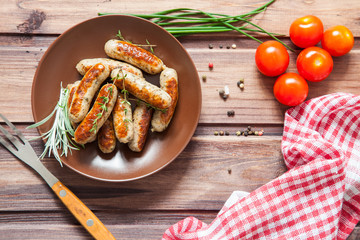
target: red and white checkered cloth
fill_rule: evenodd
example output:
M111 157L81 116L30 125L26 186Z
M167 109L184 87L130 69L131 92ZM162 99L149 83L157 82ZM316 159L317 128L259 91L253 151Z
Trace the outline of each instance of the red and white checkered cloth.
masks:
M289 170L281 176L254 191L249 194L234 192L214 221L208 225L192 217L187 218L170 227L163 235L163 239L288 239L346 239L360 219L360 97L351 94L337 93L310 100L296 107L290 109L286 111L282 144L282 150L286 164Z

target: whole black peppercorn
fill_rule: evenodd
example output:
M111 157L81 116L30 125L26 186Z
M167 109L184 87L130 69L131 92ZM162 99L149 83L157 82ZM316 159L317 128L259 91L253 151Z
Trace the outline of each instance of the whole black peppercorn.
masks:
M230 117L235 115L235 114L234 110L229 110L231 111L227 111L227 115Z
M224 131L219 131L219 135L222 136L224 135Z
M225 135L228 136L231 134L227 131L225 131Z

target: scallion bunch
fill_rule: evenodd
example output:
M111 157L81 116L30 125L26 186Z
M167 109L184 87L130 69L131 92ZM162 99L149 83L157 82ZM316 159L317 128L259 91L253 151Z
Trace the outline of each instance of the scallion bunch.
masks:
M282 44L287 48L292 51L292 49L274 35L278 35L279 34L270 33L259 26L251 22L252 17L257 14L265 11L269 5L273 3L276 0L269 0L266 4L247 13L233 16L224 14L204 12L200 10L188 8L181 8L171 9L151 14L126 14L129 15L139 17L149 20L158 25L161 26L175 37L179 37L188 35L204 33L216 33L221 32L236 31L260 43L263 42L250 34L253 33L261 33L266 34ZM120 13L98 13L99 16L119 14Z

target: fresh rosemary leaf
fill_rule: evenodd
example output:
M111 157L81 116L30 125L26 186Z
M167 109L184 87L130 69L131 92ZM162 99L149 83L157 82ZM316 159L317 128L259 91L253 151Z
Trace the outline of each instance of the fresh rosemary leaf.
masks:
M69 91L67 88L63 88L61 83L60 90L60 94L58 102L51 113L46 117L42 120L37 123L31 125L26 128L34 128L40 126L50 120L54 115L54 121L52 127L45 133L39 136L45 140L46 140L44 150L39 157L40 159L44 158L48 154L49 158L52 152L54 156L58 161L62 167L61 157L63 155L67 156L72 150L79 150L78 146L70 139L74 134L74 130L69 119L68 114L68 108L67 103L69 95ZM59 156L59 151L61 153Z

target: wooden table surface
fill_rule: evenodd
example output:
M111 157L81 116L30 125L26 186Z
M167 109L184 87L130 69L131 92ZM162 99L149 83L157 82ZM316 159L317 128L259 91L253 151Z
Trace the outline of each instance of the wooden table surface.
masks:
M263 77L257 70L254 61L254 55L258 43L235 33L223 33L214 35L203 35L184 37L179 39L192 58L200 76L207 75L207 81L201 81L203 103L199 124L189 144L176 160L160 172L140 180L122 183L111 183L92 180L76 173L66 167L61 168L54 158L43 159L45 166L77 195L103 222L117 239L159 239L168 227L188 216L194 216L207 223L211 222L226 200L234 190L252 191L287 171L280 150L284 113L287 108L276 101L272 93L274 78ZM75 24L97 16L97 12L150 13L176 7L188 7L233 15L247 12L263 4L264 0L187 1L161 0L146 1L132 0L55 1L0 0L0 112L6 116L22 130L27 138L38 136L37 129L25 130L26 126L34 122L31 110L31 88L34 74L39 61L51 43L64 31ZM0 239L92 239L61 203L40 177L0 146ZM350 54L334 59L334 69L329 78L319 83L310 83L309 98L336 92L360 93L359 71L360 67L360 27L359 22L360 4L358 0L339 1L335 0L277 0L266 11L254 17L252 21L269 31L286 35L282 39L293 47L288 36L288 29L294 19L309 14L315 15L322 19L325 28L340 24L349 27L355 36L355 45ZM235 132L248 126L266 131L263 136L236 137ZM230 98L225 102L218 96L218 90L226 85L230 87ZM296 71L295 62L299 49L294 53L290 53L291 62L288 71ZM38 155L44 150L42 140L31 142ZM214 136L214 130L230 131L231 136ZM349 239L360 239L360 227L356 227ZM245 78L245 90L241 91L235 84L241 78ZM227 117L227 110L235 110L235 117ZM214 65L213 71L209 71L208 64L211 60ZM236 49L226 47L236 43ZM209 50L208 44L213 44L214 48Z

